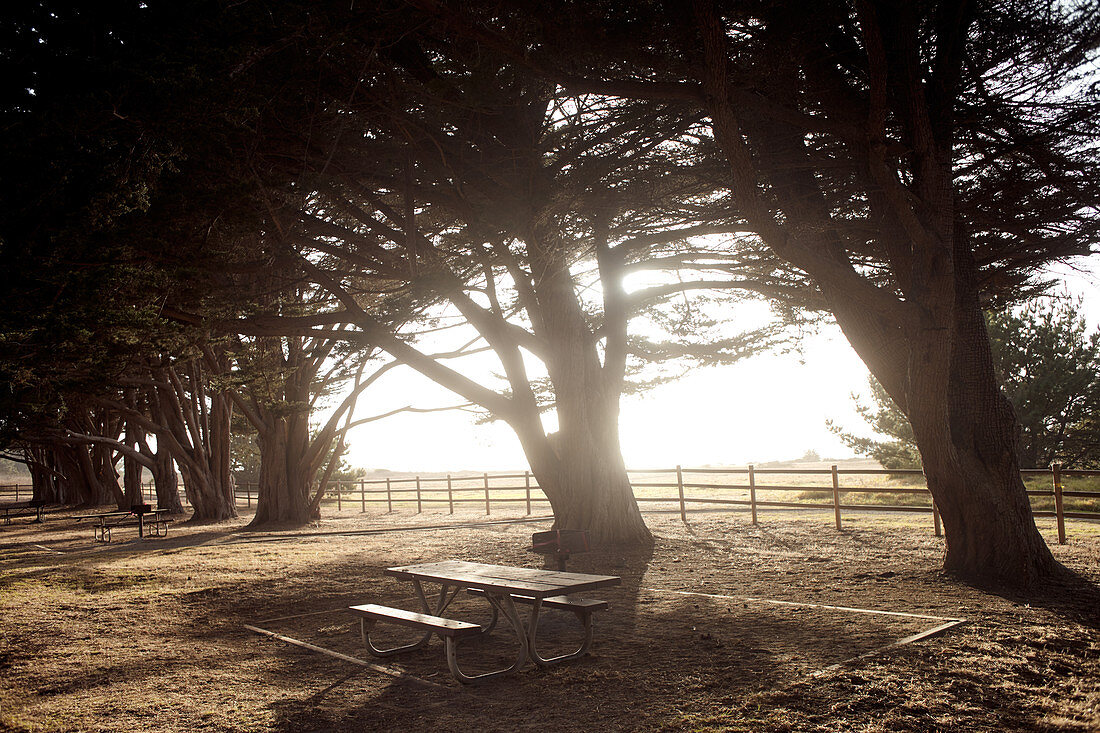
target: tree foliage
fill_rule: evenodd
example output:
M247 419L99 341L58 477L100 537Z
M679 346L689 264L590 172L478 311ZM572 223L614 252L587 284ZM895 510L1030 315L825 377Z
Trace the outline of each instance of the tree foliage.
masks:
M1002 385L1015 408L1021 424L1020 447L1021 462L1024 466L1042 468L1058 461L1068 468L1096 468L1100 463L1100 328L1090 333L1080 310L1080 302L1064 298L1050 298L1032 302L1019 309L1010 309L991 314L989 321L990 335Z

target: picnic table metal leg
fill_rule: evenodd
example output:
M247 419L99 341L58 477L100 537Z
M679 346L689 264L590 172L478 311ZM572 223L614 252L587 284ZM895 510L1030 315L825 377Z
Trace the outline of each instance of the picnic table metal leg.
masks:
M486 635L492 632L498 624L500 613L498 608L498 604L494 603L492 598L487 595L485 597L489 605L491 616L490 620L486 624L482 624L481 635Z
M432 631L427 632L417 641L409 644L383 649L378 648L371 642L369 635L375 624L375 619L360 618L361 638L371 654L381 657L389 656L408 651L419 649L427 645L433 635ZM432 609L427 599L420 580L414 579L414 587L425 613L432 614ZM437 616L449 603L447 596L447 586L442 586L437 604Z
M535 599L527 626L527 643L531 660L540 666L549 666L561 662L577 658L585 654L591 646L593 635L592 612L585 610L574 610L573 612L582 624L584 631L584 639L579 649L573 652L553 657L543 657L537 652L536 639L540 611L542 603L541 599Z
M457 661L457 641L452 637L447 637L445 641L448 666L456 680L464 684L468 684L516 672L526 663L529 654L527 638L524 625L511 596L507 594L487 594L491 604L501 612L513 627L520 647L515 663L510 667L480 674L468 675L459 668Z
M486 635L492 632L498 624L499 618L499 612L497 606L490 602L491 618L487 623L482 625L482 634Z
M428 601L420 580L414 579L414 587L424 612L432 615L441 616L446 609L458 594L460 588L446 585L441 586L434 610Z
M361 630L361 636L370 653L379 657L384 657L389 656L403 652L415 650L423 647L429 642L432 636L432 632L428 632L418 641L410 644L393 647L386 649L381 649L375 646L370 640L369 635L375 624L375 619L360 618Z
M429 606L427 599L419 582L414 580L414 585L417 589L422 606L426 613L441 616L463 589L461 586L454 586L442 585L434 610ZM482 624L482 634L488 634L496 627L499 617L498 608L490 603L490 608L492 615L490 619L486 624Z

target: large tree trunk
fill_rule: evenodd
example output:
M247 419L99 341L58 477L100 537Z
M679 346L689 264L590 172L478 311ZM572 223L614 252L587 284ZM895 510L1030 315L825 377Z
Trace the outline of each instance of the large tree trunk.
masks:
M124 504L126 509L145 502L142 483L143 467L137 460L129 456L124 456Z
M242 405L242 411L257 430L260 459L256 515L250 525L256 527L270 523L305 524L316 516L311 501L311 489L320 461L312 459L311 440L309 432L309 408L312 385L319 363L311 360L302 339L290 338L284 342L279 339L267 340L264 355L270 368L284 375L275 394L257 398L254 394L250 408ZM314 446L323 455L328 444Z
M944 523L946 542L944 569L963 579L980 584L1030 586L1063 571L1038 532L1021 476L1017 453L1019 425L1011 405L999 387L978 294L973 263L970 253L960 246L955 253L954 304L937 315L933 310L920 329L901 334L893 344L876 343L867 313L841 305L834 308L837 319L864 362L910 420L929 486ZM892 359L896 353L908 354L908 359Z
M59 480L60 488L66 503L77 505L90 505L92 493L85 475L81 454L87 451L86 446L80 445L62 444L56 449L58 469L62 475Z
M555 520L553 527L557 529L579 529L587 531L590 539L597 546L626 546L651 544L652 537L643 520L627 476L618 443L617 431L593 431L591 425L581 425L579 429L566 429L547 436L538 422L527 426L514 426L538 485L550 501Z
M1021 475L1017 452L1020 427L1012 406L1000 388L995 371L987 330L978 299L975 266L967 248L957 245L955 256L957 275L946 389L911 401L910 417L930 488L943 518L947 545L944 569L968 580L1031 586L1061 570L1037 529ZM940 421L946 412L947 426Z
M849 243L838 234L836 207L815 171L820 166L802 145L808 128L781 119L744 114L731 96L730 45L725 23L715 4L699 0L692 5L705 50L700 72L714 133L730 164L729 185L750 225L776 254L807 273L819 286L846 337L912 424L929 483L947 529L946 569L973 582L1027 585L1048 576L1059 568L1036 529L1018 470L1015 415L997 385L978 297L978 275L969 238L955 209L955 124L949 99L962 75L962 48L971 14L960 10L941 35L934 84L918 71L920 23L909 4L865 3L856 6L868 64L866 137L857 136L851 160L853 181L861 181L866 193L868 242L874 242L893 279L885 289L854 265ZM805 72L825 66L788 64L776 57L778 87L797 89ZM791 13L777 13L770 21L779 37L788 32ZM894 134L907 152L901 169L888 150ZM847 119L848 99L839 108L822 110L824 119L837 112Z
M49 503L64 503L65 499L63 490L58 477L58 470L55 449L51 447L26 447L24 451L25 461L31 476L32 484L32 496L34 500Z
M595 339L585 319L567 264L549 258L534 284L541 305L539 331L549 344L545 361L555 394L558 432L539 441L542 429L536 414L528 427L517 427L533 471L555 512L555 528L586 530L597 545L644 545L653 542L629 483L619 440L619 406L621 375L604 369L600 361ZM529 251L537 239L528 242Z
M193 362L188 365L186 385L172 368L157 368L152 370L154 378L160 383L151 396L157 402L156 413L159 423L155 427L159 451L167 449L177 464L184 480L186 496L194 511L192 519L199 521L218 521L237 516L230 470L230 429L232 406L226 393L216 393L208 397L199 366Z
M195 447L196 458L179 464L184 477L186 495L194 510L193 520L206 521L219 521L237 516L233 486L230 473L230 427L232 412L231 404L225 394L216 394L210 397L209 429L202 431L202 444Z
M178 481L175 464L170 453L166 450L159 447L153 459L152 472L158 508L165 509L174 514L183 512L183 506L179 496Z
M261 458L258 482L257 512L250 526L258 526L269 523L282 522L303 524L311 520L310 499L310 489L314 472L307 464L307 453L309 449L308 420L305 414L278 416L270 413L264 416L264 426L257 432Z
M139 441L141 452L151 460L150 471L152 475L157 504L157 508L176 514L183 513L184 509L180 498L176 465L171 453L166 445L167 441L158 440L155 453L150 446L147 433L138 421L134 421L134 429ZM160 414L160 402L155 397L146 396L151 419L162 424L164 420Z
M943 519L946 539L945 570L971 582L1031 586L1051 576L1059 567L1036 528L1016 461L1005 454L1012 451L1014 436L1011 419L988 412L988 420L954 417L949 445L943 445L942 428L931 428L920 414L911 419L921 454L928 485Z
M128 454L123 457L123 475L124 499L125 507L128 508L145 503L144 492L142 482L145 467L133 456ZM125 437L126 445L136 453L140 450L141 428L133 421L127 421Z
M231 443L232 403L228 395L224 392L211 396L211 418L210 435L208 443L208 452L212 475L215 481L219 518L229 518L238 516L236 509L235 487L232 476Z
M555 512L555 528L586 530L597 545L628 545L647 544L653 540L645 524L628 478L619 440L618 395L602 394L602 380L593 380L598 374L588 373L576 363L563 360L552 371L557 403L559 430L548 438L557 459L554 471L537 477Z
M585 529L594 544L600 546L646 545L652 541L651 535L643 520L627 476L618 442L617 431L601 430L594 432L589 424L578 430L559 431L544 439L551 453L550 460L531 460L532 470L539 485L550 501L555 516L554 529Z
M78 446L80 467L86 492L85 504L91 506L102 506L114 503L119 509L123 509L124 499L123 492L118 483L118 477L111 454L113 450L108 446L99 444L86 447Z

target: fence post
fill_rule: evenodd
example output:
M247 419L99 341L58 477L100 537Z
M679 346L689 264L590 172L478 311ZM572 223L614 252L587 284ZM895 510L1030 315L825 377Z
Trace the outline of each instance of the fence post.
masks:
M359 482L361 500L361 513L365 513L366 509L365 488L365 482L362 478Z
M1051 465L1053 477L1053 487L1059 544L1066 544L1066 540L1064 516L1063 489L1061 479L1061 463L1056 462Z
M487 473L483 474L484 485L485 499L486 515L490 515L490 502L489 481L489 477Z
M748 473L750 500L751 520L753 525L757 525L758 523L756 499L756 491L754 467L754 464L748 464Z
M247 508L251 508L252 504L251 503L251 482L246 482L246 494Z
M416 489L417 511L418 514L422 512L421 484L421 480L419 476L416 476Z
M388 476L386 479L387 507L388 509L387 513L392 513L392 501L391 480Z
M839 532L842 529L841 520L838 466L834 463L831 467L833 488L833 497L835 520L836 527Z
M526 514L529 516L532 512L531 499L530 474L529 470L525 470L524 479L525 477L526 510Z
M687 520L686 515L686 507L684 494L683 477L682 467L678 464L676 468L679 499L679 505L682 522L686 524Z
M338 508L338 512L342 510L342 487L340 482L335 482Z
M453 493L452 486L452 478L451 474L447 474L447 486L449 509L449 514L453 515L454 511Z

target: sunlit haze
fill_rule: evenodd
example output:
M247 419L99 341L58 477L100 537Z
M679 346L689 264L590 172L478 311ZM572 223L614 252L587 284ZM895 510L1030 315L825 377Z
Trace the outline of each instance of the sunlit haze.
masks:
M829 418L853 433L868 434L868 429L856 412L851 393L868 394L866 368L834 325L804 339L800 351L782 354L764 353L734 365L694 369L680 380L656 388L644 395L624 396L620 421L623 452L629 468L739 464L796 458L813 449L823 458L851 458L853 452L825 427ZM514 433L503 423L477 424L473 415L459 411L427 414L401 414L358 427L350 434L349 465L369 469L440 471L521 469L527 465ZM357 419L404 406L435 407L456 404L456 396L406 368L387 375L360 399ZM1085 298L1083 313L1093 329L1100 325L1100 303L1096 277L1061 269L1057 272L1069 291Z

